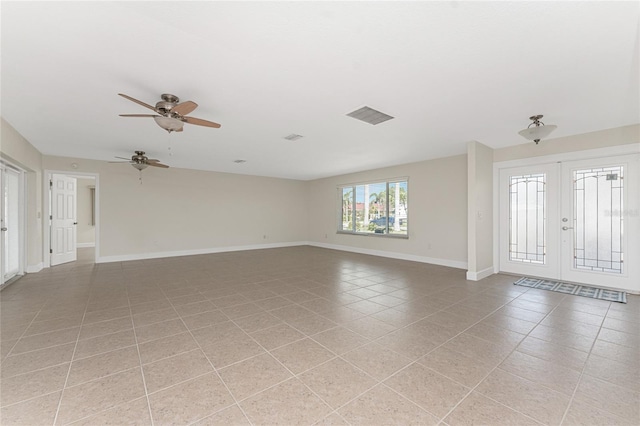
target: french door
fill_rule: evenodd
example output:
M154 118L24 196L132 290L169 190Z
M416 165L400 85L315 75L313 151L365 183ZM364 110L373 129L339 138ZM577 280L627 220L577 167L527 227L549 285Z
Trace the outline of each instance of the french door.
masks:
M22 223L21 204L23 201L22 192L22 172L6 164L0 163L0 284L3 284L15 276L21 274L23 268L22 251Z
M500 270L511 273L627 290L640 293L640 154L628 155L504 169L500 169Z

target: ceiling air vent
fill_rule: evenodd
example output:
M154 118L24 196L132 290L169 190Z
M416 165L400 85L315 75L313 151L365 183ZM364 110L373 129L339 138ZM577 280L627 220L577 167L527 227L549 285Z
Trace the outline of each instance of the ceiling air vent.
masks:
M365 106L346 115L373 125L376 125L394 118L394 117L373 109L369 107Z
M284 139L292 141L295 141L300 139L304 137L303 136L298 134L291 134L289 135L284 137Z
M243 159L239 159L232 161L237 164L245 163L247 161Z

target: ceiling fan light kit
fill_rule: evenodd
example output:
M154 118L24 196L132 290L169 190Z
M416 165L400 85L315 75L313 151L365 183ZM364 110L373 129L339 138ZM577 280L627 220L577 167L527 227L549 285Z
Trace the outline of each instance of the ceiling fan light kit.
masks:
M132 166L138 170L141 171L147 168L148 166L148 164L142 163L132 163Z
M146 114L119 114L123 117L153 117L157 124L169 133L174 132L182 132L184 123L193 124L206 127L221 128L220 124L206 120L187 116L199 106L195 102L189 101L180 103L178 96L170 94L161 94L162 100L157 102L155 106L150 105L124 94L120 93L118 95L153 111L158 115Z
M546 125L539 120L544 117L541 115L535 115L530 117L533 122L525 129L518 132L521 136L528 140L532 140L537 144L543 139L550 135L557 127L556 125Z
M174 131L179 132L183 131L183 122L177 119L169 117L161 116L154 116L153 118L160 127L166 130L170 133Z
M162 168L169 168L169 166L161 163L156 159L150 159L146 156L144 151L135 151L135 155L132 156L130 160L124 157L114 157L123 160L127 161L116 161L110 163L128 163L138 170L141 171L145 169L149 166L157 167Z

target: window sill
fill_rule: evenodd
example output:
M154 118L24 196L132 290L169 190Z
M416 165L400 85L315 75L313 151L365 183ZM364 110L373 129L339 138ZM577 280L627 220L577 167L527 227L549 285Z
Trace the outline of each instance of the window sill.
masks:
M408 235L386 234L367 233L359 232L341 231L337 231L337 234L348 235L360 236L369 237L383 238L400 239L409 239Z

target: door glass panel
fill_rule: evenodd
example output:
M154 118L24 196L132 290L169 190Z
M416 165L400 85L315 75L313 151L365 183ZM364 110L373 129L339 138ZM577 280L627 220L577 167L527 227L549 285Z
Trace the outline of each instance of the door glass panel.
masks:
M530 263L545 264L545 222L546 216L545 203L546 177L545 173L511 176L509 184L509 260Z
M622 166L612 166L614 167L594 168L574 171L574 261L574 268L584 270L619 274L623 273L623 210L624 206L623 193L624 171Z
M5 269L5 281L19 272L19 177L19 173L7 168L5 176L4 205L4 225L7 229L5 232L5 247L3 248Z

